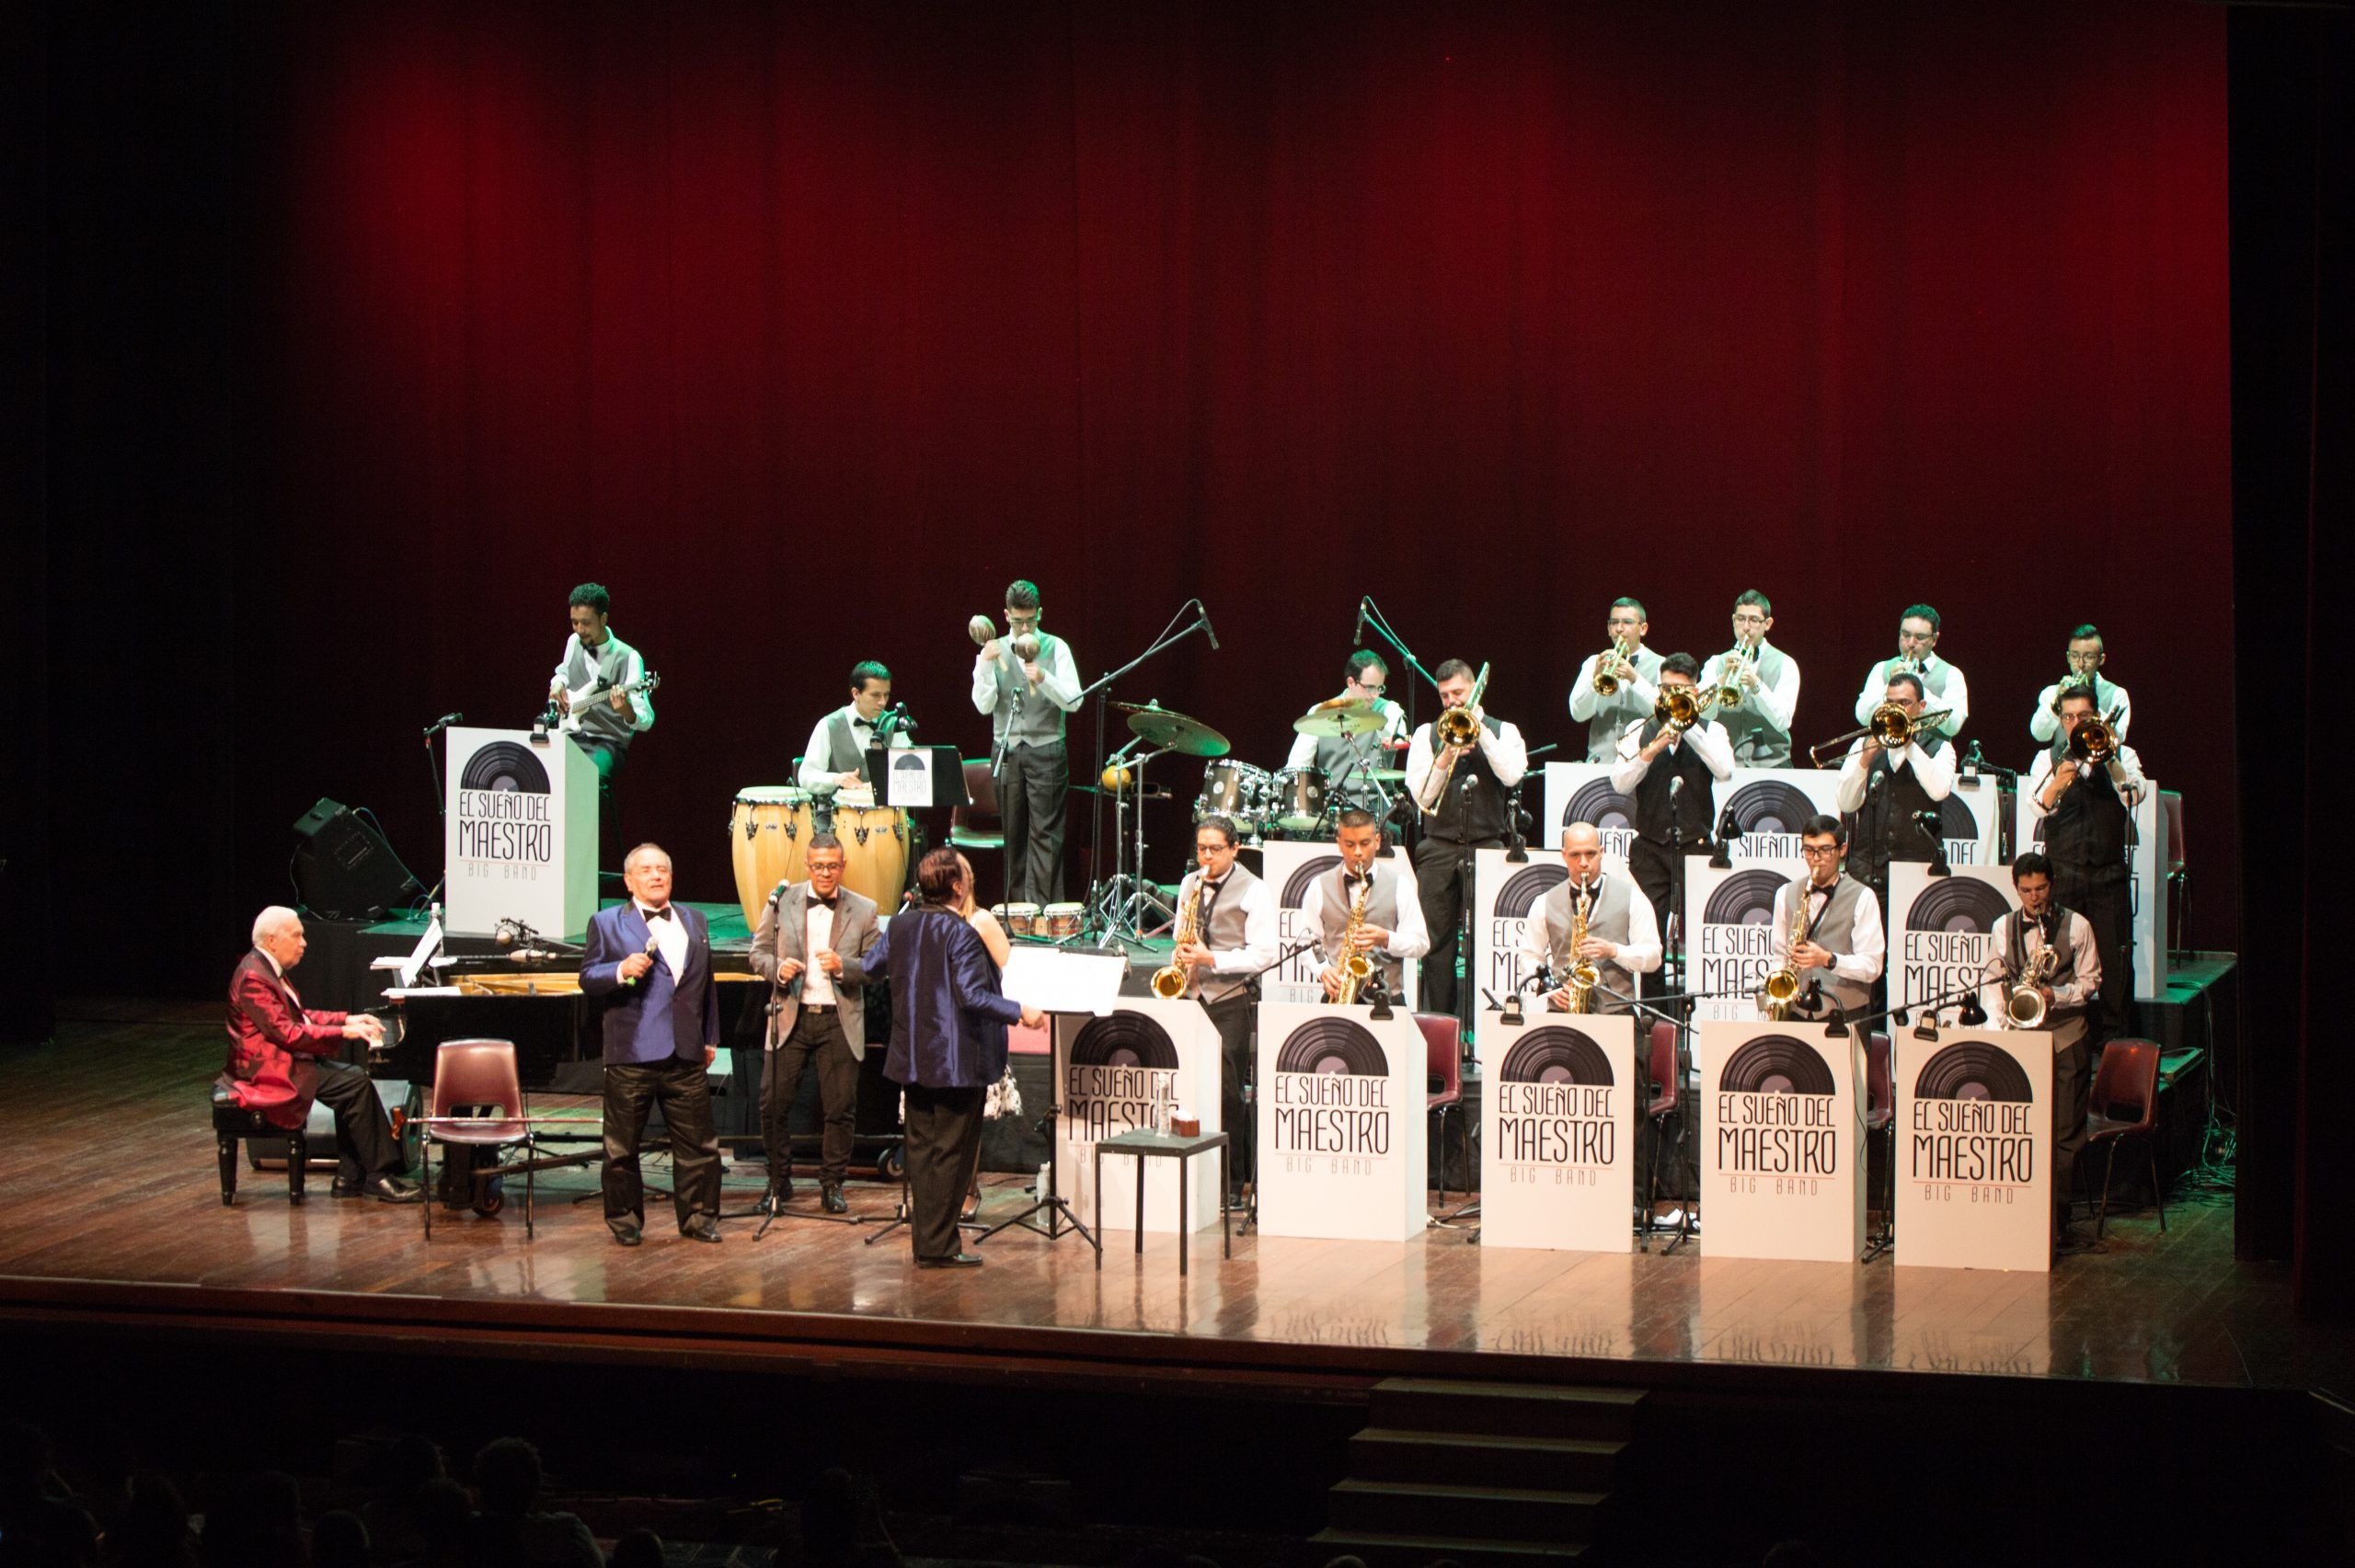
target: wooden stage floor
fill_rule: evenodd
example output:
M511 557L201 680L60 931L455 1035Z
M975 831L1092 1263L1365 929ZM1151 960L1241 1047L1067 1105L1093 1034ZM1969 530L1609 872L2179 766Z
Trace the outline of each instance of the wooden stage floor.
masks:
M425 1243L417 1208L330 1200L319 1176L304 1207L286 1204L281 1173L246 1171L236 1207L220 1207L203 1092L222 1052L212 1010L130 1003L112 1018L63 1024L56 1045L0 1054L7 1206L0 1229L0 1312L138 1324L160 1316L217 1314L257 1329L299 1320L303 1333L436 1333L725 1356L929 1362L982 1354L1140 1376L1309 1379L1343 1371L1678 1380L1717 1368L1784 1367L1810 1373L1958 1375L2277 1389L2309 1387L2342 1372L2345 1346L2292 1319L2286 1268L2233 1262L2230 1206L2212 1200L2174 1207L2166 1233L2151 1213L2113 1219L2106 1252L2062 1260L2049 1276L1710 1259L1704 1240L1670 1257L1487 1250L1445 1229L1401 1245L1236 1237L1232 1261L1220 1261L1215 1231L1195 1238L1190 1277L1179 1279L1172 1238L1110 1233L1100 1274L1085 1242L1010 1230L988 1242L980 1271L918 1272L901 1236L866 1247L863 1227L782 1222L756 1243L753 1221L731 1221L719 1247L684 1242L656 1219L642 1249L616 1248L601 1224L592 1169L555 1172L541 1182L538 1239L525 1240L518 1186L503 1216L442 1215ZM853 1184L853 1211L888 1219L897 1189ZM1007 1178L988 1191L985 1215L1008 1214L1028 1199ZM758 1167L730 1175L730 1204L751 1204Z

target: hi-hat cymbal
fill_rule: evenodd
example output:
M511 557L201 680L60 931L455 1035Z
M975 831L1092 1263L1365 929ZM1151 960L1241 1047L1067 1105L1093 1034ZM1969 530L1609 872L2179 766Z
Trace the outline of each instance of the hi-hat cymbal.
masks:
M1215 729L1195 719L1152 705L1116 704L1129 714L1127 726L1131 732L1158 748L1203 758L1216 758L1228 754L1232 744Z
M1299 733L1321 737L1343 737L1370 733L1383 727L1384 717L1372 701L1338 698L1320 704L1293 724L1293 728Z

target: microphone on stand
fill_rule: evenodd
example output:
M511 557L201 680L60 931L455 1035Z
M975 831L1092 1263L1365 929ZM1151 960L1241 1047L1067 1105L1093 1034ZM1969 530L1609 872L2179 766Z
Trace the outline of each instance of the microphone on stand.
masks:
M454 712L443 715L423 729L423 737L429 741L437 734L450 726L463 722L463 714Z
M1220 645L1205 605L1198 599L1193 602L1200 614L1201 624L1213 650L1218 651Z
M1367 620L1370 599L1365 596L1361 596L1358 611L1355 629L1352 640L1353 647L1362 647L1364 631Z

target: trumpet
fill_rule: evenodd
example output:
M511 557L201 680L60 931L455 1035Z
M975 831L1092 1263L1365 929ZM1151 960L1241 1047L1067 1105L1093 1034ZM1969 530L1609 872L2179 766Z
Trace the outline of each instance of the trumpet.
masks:
M1949 715L1951 709L1928 710L1917 716L1909 715L1901 704L1887 701L1875 709L1868 724L1810 748L1810 759L1819 766L1822 765L1822 754L1868 736L1885 750L1901 750Z
M1755 646L1745 639L1739 642L1721 663L1721 684L1716 689L1720 708L1729 709L1740 706L1744 697L1743 676L1756 662Z
M1792 953L1808 936L1808 904L1803 891L1795 883L1792 899L1794 910L1784 965L1768 975L1762 989L1760 1006L1762 1017L1773 1022L1789 1019L1799 990L1800 975Z
M2048 1008L2042 988L2049 984L2058 967L2058 952L2044 940L2043 926L2039 923L2039 946L2030 959L2027 973L2016 986L2007 988L2004 1004L2005 1026L2023 1030L2039 1029L2045 1025Z
M1434 753L1444 752L1443 760L1437 760L1416 803L1426 813L1435 810L1443 795L1457 761L1463 751L1476 743L1481 727L1474 714L1480 704L1489 675L1489 666L1484 662L1464 705L1445 709L1432 724Z
M1618 692L1620 681L1612 670L1614 665L1626 659L1628 649L1626 640L1615 638L1607 655L1598 659L1596 672L1592 680L1592 688L1599 694L1609 696Z
M1182 909L1177 927L1175 946L1181 948L1199 941L1201 910L1206 881L1198 877L1194 893ZM1155 996L1166 1001L1178 1000L1185 993L1190 979L1188 968L1173 959L1172 963L1156 969L1151 978L1151 988Z
M1712 688L1705 692L1696 686L1662 686L1655 704L1654 717L1680 731L1688 731L1702 721L1708 708L1721 700L1723 687Z

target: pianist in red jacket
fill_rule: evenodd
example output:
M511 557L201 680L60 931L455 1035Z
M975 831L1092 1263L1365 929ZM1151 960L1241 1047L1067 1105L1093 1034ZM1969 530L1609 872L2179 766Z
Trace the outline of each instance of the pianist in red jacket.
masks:
M381 1043L382 1024L374 1017L304 1008L287 975L303 957L307 939L296 910L273 905L256 917L252 944L233 973L228 990L226 1025L231 1049L215 1088L273 1125L290 1129L302 1126L315 1099L328 1105L335 1116L339 1164L332 1196L398 1203L418 1201L419 1188L398 1177L405 1161L368 1074L340 1060L344 1040L358 1038Z

